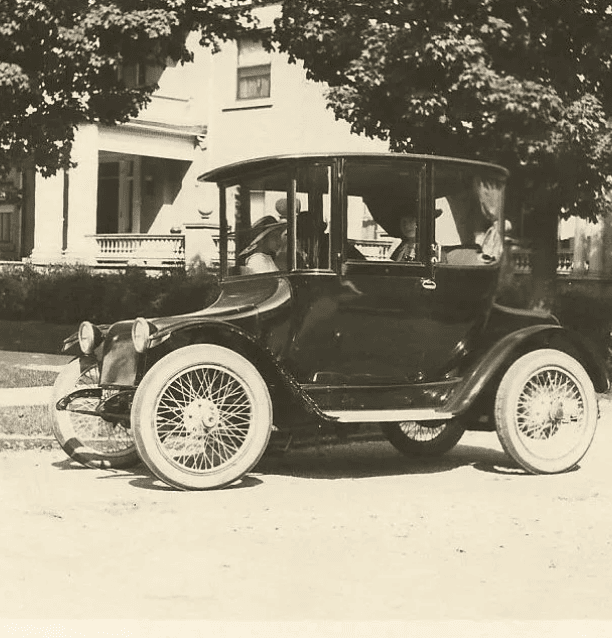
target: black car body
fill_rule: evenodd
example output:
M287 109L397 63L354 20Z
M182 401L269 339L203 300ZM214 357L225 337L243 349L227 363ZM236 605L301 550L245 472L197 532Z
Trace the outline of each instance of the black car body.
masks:
M103 328L84 323L79 334L66 341L65 351L77 356L79 364L56 385L56 436L69 454L87 464L128 465L140 456L161 479L183 489L222 487L248 472L264 452L272 429L291 430L303 424L344 425L379 422L391 442L404 453L415 455L439 454L454 445L466 428L496 428L506 451L528 471L550 473L573 468L589 447L597 418L596 394L609 388L605 364L589 343L547 314L511 309L495 304L496 289L503 263L505 168L485 163L428 156L385 154L341 154L261 158L216 169L200 178L219 184L220 232L220 296L211 306L186 315L121 322ZM95 425L95 437L81 436L72 425L75 415ZM118 446L100 445L118 436Z

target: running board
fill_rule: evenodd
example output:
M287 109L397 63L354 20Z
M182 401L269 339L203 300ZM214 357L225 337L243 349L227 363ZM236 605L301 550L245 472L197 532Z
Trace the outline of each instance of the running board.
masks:
M444 421L452 419L454 415L453 413L431 409L401 409L399 410L357 410L335 411L324 411L325 416L335 421L343 423L374 422L396 422L413 421L417 422L438 421Z

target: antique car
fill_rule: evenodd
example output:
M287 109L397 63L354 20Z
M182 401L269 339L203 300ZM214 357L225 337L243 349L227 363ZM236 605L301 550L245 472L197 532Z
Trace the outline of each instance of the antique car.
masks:
M212 306L179 316L122 321L106 327L83 321L77 333L65 341L64 352L77 356L58 377L54 393L54 431L67 455L88 466L125 468L142 460L157 477L173 487L190 490L220 488L238 480L258 463L273 434L311 429L354 430L357 425L374 425L405 455L438 455L454 447L466 429L495 430L508 456L530 473L560 473L574 468L591 445L598 418L597 393L609 388L606 366L597 351L578 334L566 329L551 315L504 307L495 302L497 282L504 263L504 194L507 170L487 163L419 155L345 153L260 158L214 169L199 179L218 183L220 224L220 294Z

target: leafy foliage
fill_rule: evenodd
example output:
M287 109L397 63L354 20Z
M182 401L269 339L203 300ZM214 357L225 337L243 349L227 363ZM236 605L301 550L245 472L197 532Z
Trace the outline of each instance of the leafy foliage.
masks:
M293 60L302 60L310 77L330 84L328 101L336 116L351 123L353 131L388 140L393 150L466 156L500 162L513 171L515 209L540 210L546 207L565 217L573 214L592 219L606 206L612 166L612 129L609 122L612 106L612 7L602 0L380 0L370 3L359 0L286 0L273 37Z
M185 45L186 33L199 30L201 45L216 47L220 41L233 37L250 24L250 0L0 0L0 170L32 161L46 176L55 173L58 168L69 166L75 127L86 122L113 124L126 121L148 102L157 85L127 86L118 73L121 66L139 63L165 64L168 59L186 62L193 58Z

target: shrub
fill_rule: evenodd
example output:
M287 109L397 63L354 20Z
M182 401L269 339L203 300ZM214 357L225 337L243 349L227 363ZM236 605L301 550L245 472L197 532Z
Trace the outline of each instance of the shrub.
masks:
M607 361L612 372L612 342L610 338L612 330L612 281L601 279L579 279L559 278L557 282L557 295L552 312L565 327L576 331L592 342ZM516 308L527 308L531 281L528 276L520 275L506 281L498 292L497 300L501 303Z
M40 274L31 267L27 266L18 271L13 271L5 269L0 274L0 317L4 319L19 320L27 319L36 315L36 305L35 300Z
M150 276L143 269L129 268L122 272L106 273L96 272L87 266L50 266L42 273L28 266L21 271L10 271L6 269L0 273L0 319L43 320L47 322L66 324L77 323L85 319L98 323L109 323L138 316L150 317L191 312L206 306L217 296L217 288L214 276L204 269L189 272L169 271Z

